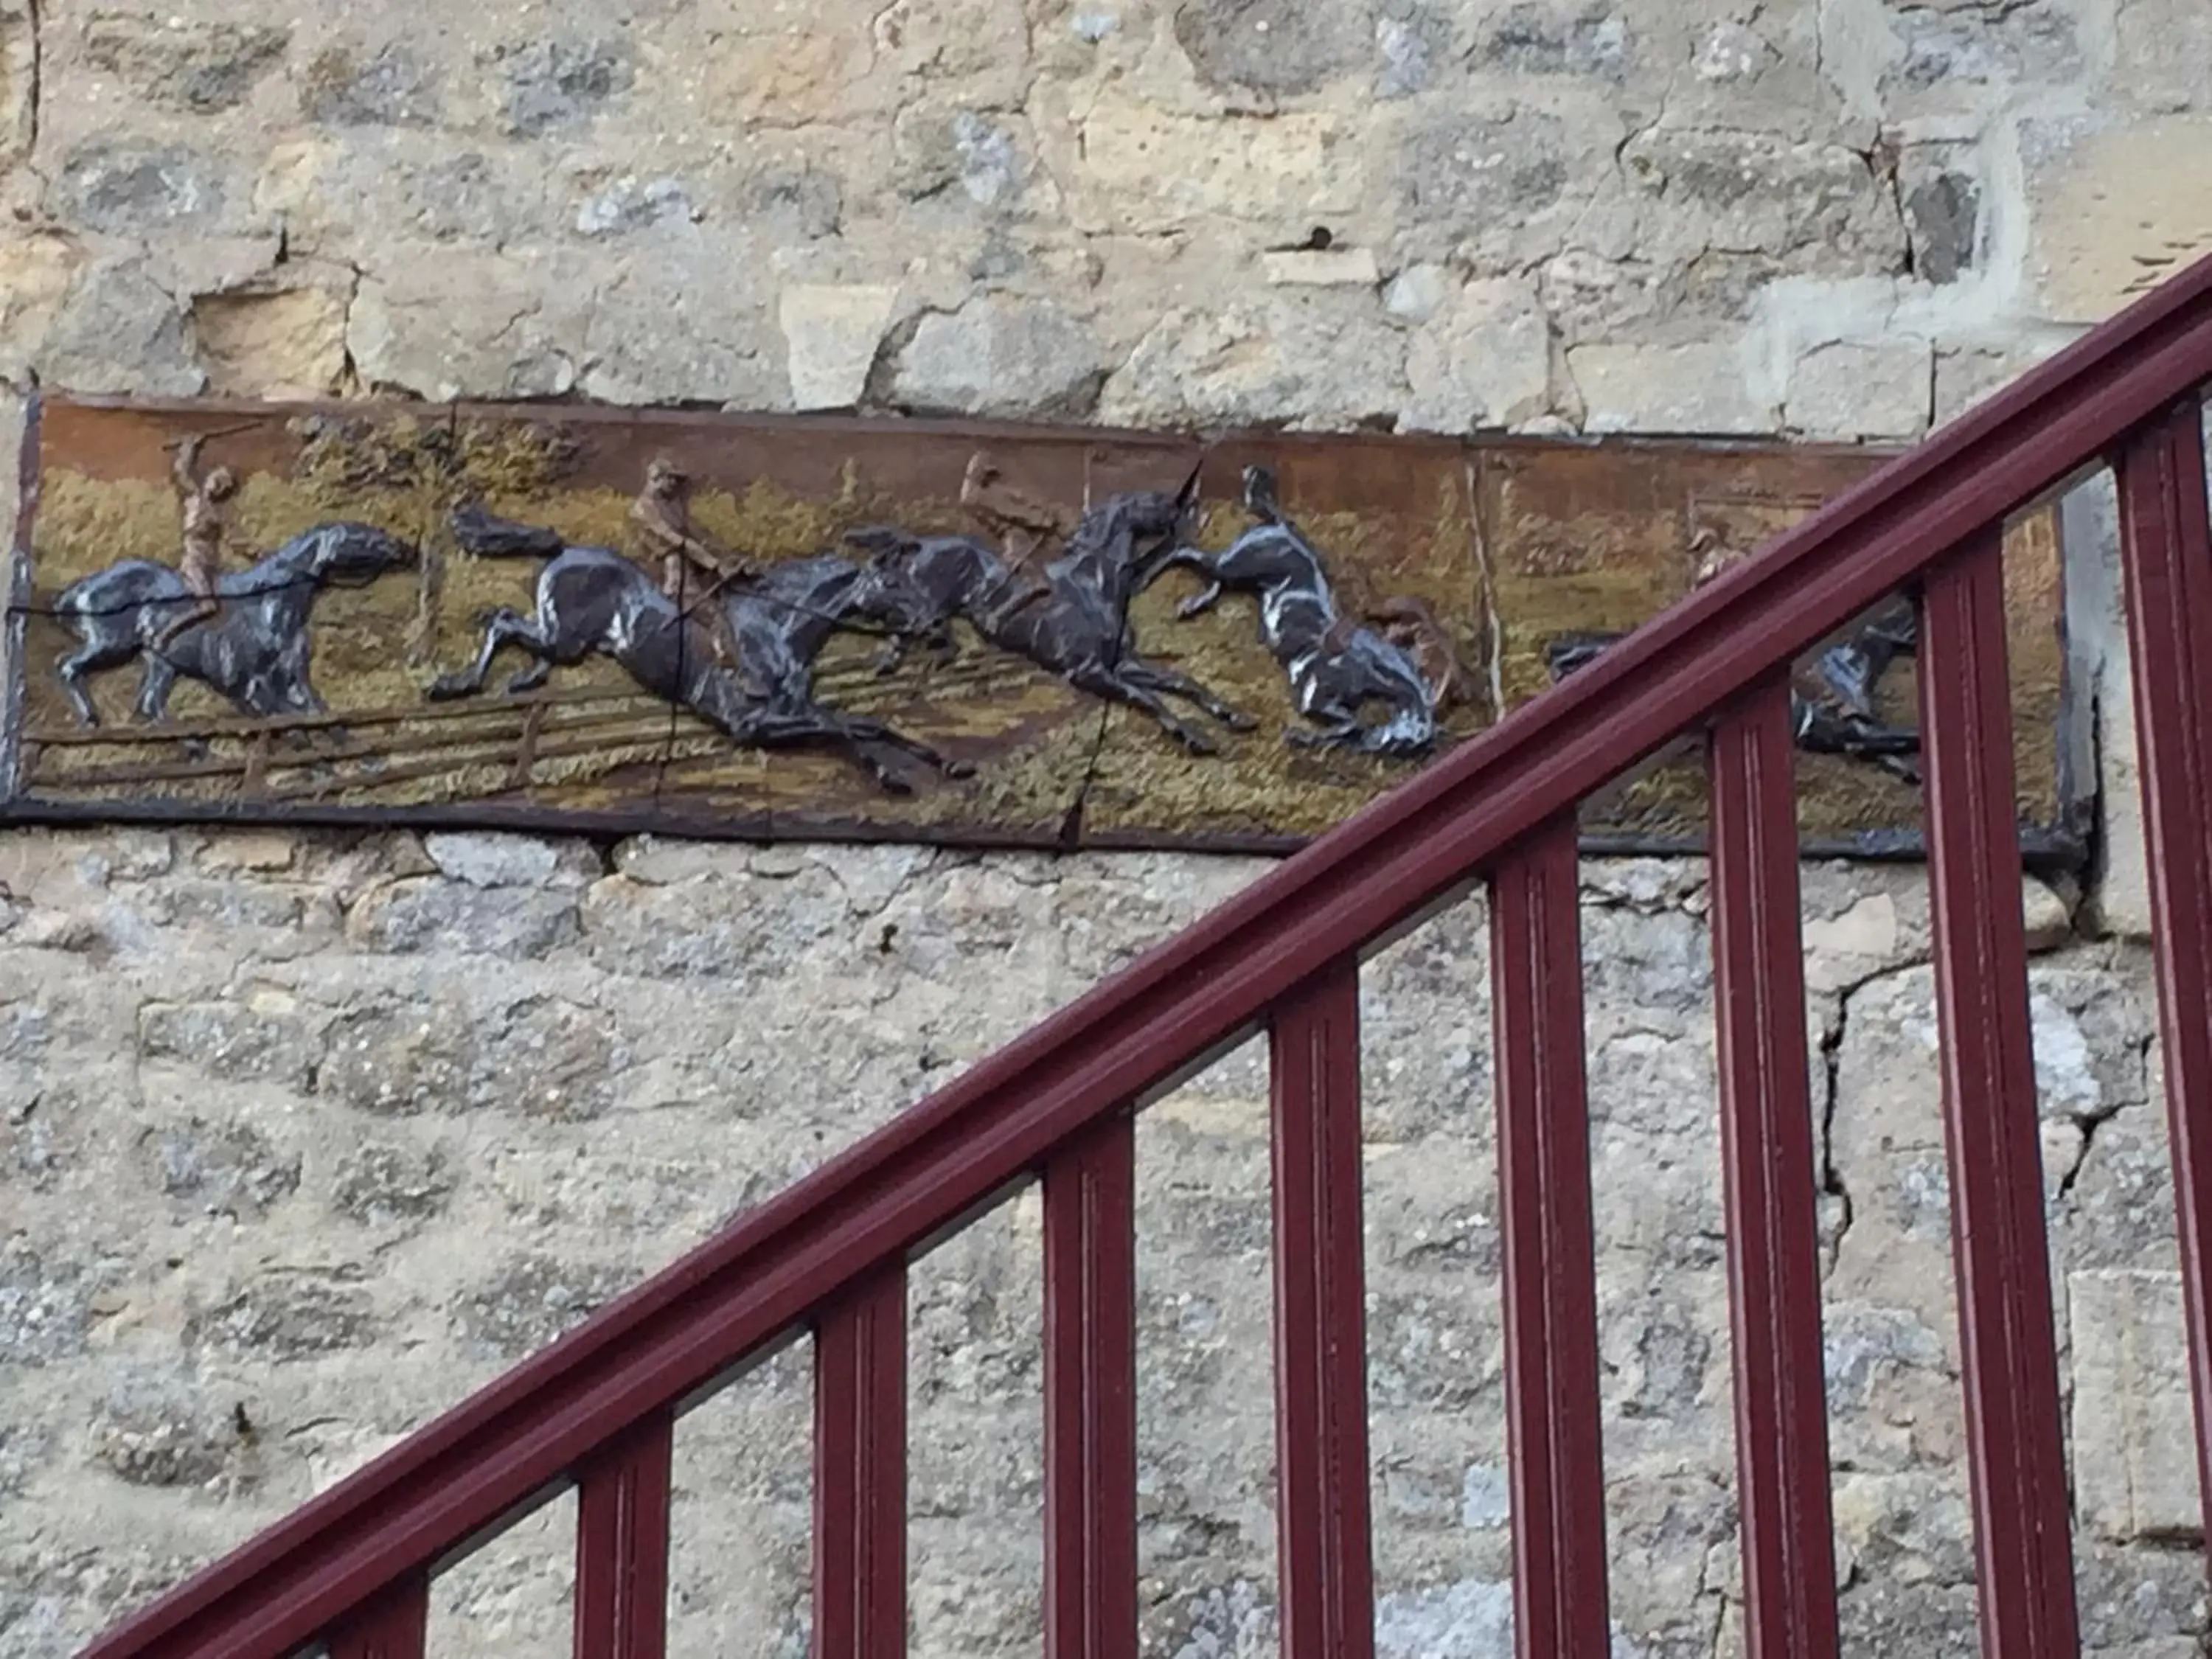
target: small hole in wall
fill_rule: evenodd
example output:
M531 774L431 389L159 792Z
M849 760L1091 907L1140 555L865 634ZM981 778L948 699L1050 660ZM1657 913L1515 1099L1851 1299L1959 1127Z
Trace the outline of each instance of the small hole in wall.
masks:
M1325 251L1332 247L1334 239L1332 232L1326 226L1316 226L1311 229L1304 244L1305 249L1312 251Z

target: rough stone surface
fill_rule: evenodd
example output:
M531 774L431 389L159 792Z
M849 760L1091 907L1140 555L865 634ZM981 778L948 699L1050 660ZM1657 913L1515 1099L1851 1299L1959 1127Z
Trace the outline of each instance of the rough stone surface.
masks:
M2212 23L2187 0L2037 0L2000 5L1799 0L1730 9L1559 0L1451 7L1430 0L1048 0L544 10L500 0L465 15L297 15L234 0L176 15L125 7L64 17L0 0L0 380L106 392L397 393L1080 416L1173 338L1207 383L1189 398L1124 394L1113 407L1221 422L1449 429L1491 425L1904 437L1903 369L1809 351L1919 338L1941 364L2009 374L2061 328L2100 316L2207 243ZM1468 288L1538 279L1532 312L1500 343L1487 309L1421 345L1422 373L1358 372L1382 318L1427 325L1445 300L1427 271ZM1310 342L1259 316L1271 286L1338 299ZM1523 335L1601 355L1537 388ZM1760 331L1776 308L1857 319L1824 341Z
M1784 404L1784 416L1790 428L1814 439L1862 438L1902 440L1918 436L1929 427L1933 386L1933 359L1928 343L1903 335L1881 340L1828 342L1802 355L1792 368Z
M1954 416L2212 242L2212 17L2197 0L1618 4L1617 0L819 0L814 4L73 8L0 0L0 444L11 453L24 392L592 398L1316 428L1516 428L1902 438ZM953 856L920 850L113 830L0 839L0 1654L64 1659L100 1626L273 1519L1250 878L1249 861ZM2102 863L2086 893L2024 892L2087 1648L2109 1659L2184 1659L2208 1636L2177 1340L2174 1237L2124 653L2113 632L2108 504L2069 573L2069 629L2097 657ZM1808 869L1806 954L1847 1650L1972 1654L1973 1582L1923 872ZM1592 866L1584 907L1615 1645L1634 1659L1702 1659L1741 1648L1704 871L1688 863ZM1486 925L1465 904L1393 947L1362 979L1379 1650L1408 1659L1504 1655L1510 1635ZM1151 1110L1139 1125L1145 1650L1252 1656L1275 1644L1265 1064L1249 1045ZM1028 1193L917 1263L913 1278L915 1648L926 1656L1033 1653L1040 1605L1037 1201ZM790 1656L806 1647L809 1381L803 1345L697 1409L679 1425L672 1653ZM566 1643L574 1504L564 1498L437 1581L438 1651L516 1659Z
M789 373L794 409L846 409L860 404L896 299L896 289L886 284L793 286L783 292L779 316L787 341Z
M920 412L1079 416L1089 412L1105 371L1087 329L1056 306L986 295L951 314L933 313L924 316L891 370L889 395L896 404Z
M908 848L548 842L513 836L337 836L179 832L14 832L0 846L12 922L0 938L0 1379L12 1404L0 1451L0 1651L63 1659L99 1624L301 1501L1258 873L1261 861L1148 855L975 857ZM1698 862L1607 861L1584 866L1591 1100L1615 1638L1623 1654L1703 1656L1740 1616L1705 872ZM1803 877L1845 1626L1871 1650L1971 1653L1973 1559L1964 1468L1923 872L1815 865ZM1370 963L1361 990L1379 1650L1412 1659L1511 1651L1486 918L1464 902ZM2134 1656L2191 1651L2205 1631L2191 1465L2170 1452L2190 1432L2148 950L2076 939L2057 894L2031 884L2032 991L2091 1650ZM1147 1652L1258 1651L1275 1638L1265 1056L1248 1043L1148 1111L1139 1122L1141 1491ZM1040 1205L1029 1190L918 1261L910 1293L916 1645L928 1653L1028 1651L1039 1613ZM671 1651L781 1653L805 1628L809 1378L802 1346L681 1421ZM564 1502L439 1578L441 1651L507 1659L565 1640L574 1508Z

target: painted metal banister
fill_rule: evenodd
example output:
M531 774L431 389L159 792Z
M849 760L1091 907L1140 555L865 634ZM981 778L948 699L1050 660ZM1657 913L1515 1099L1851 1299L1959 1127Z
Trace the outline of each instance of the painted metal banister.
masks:
M1723 1176L1732 1318L1747 1659L1836 1659L1839 1650L1827 1433L1809 1052L1807 1032L1790 692L1786 675L1765 682L1717 720L1709 756L1712 800L1711 899Z
M2050 1328L2046 1263L2039 1327L2031 1285L2009 1289L1992 1263L2041 1247L2028 1071L2024 1157L2021 1079L2025 1029L2008 1000L1989 1003L2000 1035L1978 1042L1964 1025L1976 963L2008 1000L2018 932L2018 863L1990 621L2002 517L2125 443L2136 443L2129 555L2136 611L2166 592L2194 607L2188 627L2207 623L2201 526L2141 470L2179 465L2169 410L2212 377L2212 261L2194 267L1364 811L1204 919L94 1644L88 1659L277 1659L322 1638L339 1659L415 1659L423 1577L439 1561L520 1506L574 1480L756 1352L798 1328L817 1334L817 1650L824 1659L887 1659L904 1650L904 1267L908 1254L1272 1019L1279 1035L1355 1030L1356 964L1453 893L1490 877L1498 893L1501 1163L1529 1162L1506 1175L1520 1396L1513 1409L1524 1652L1601 1654L1604 1566L1594 1377L1587 1378L1588 1179L1573 1140L1582 1115L1578 984L1571 1000L1563 964L1575 962L1573 811L1579 800L1677 737L1717 716L1750 766L1765 739L1731 726L1732 711L1795 658L1901 586L1929 592L1924 703L1955 1179L2006 1243L1961 1245L1986 1601L2039 1576L2032 1607L2002 1615L2029 1659L2068 1650L2063 1467L2051 1485L2055 1394L2046 1400L2037 1351ZM1127 1653L1119 1387L1124 1286L1061 1285L1075 1291L1059 1364L1096 1370L1053 1418L1113 1463L1063 1498L1101 1518L1094 1537L1060 1511L1049 1559L1076 1551L1059 1607L1086 1656ZM2183 821L2208 722L2203 651L2178 702L2154 685L2146 739L2168 923L2203 917L2207 854ZM1365 1544L1345 1475L1314 1561L1284 1562L1302 1656L1360 1641L1349 1595ZM1316 1180L1340 1186L1346 1050L1283 1044ZM1328 1284L1293 1284L1300 1330L1344 1355L1349 1306L1340 1263ZM2189 1179L2209 1180L2201 1045L2168 1073L2197 1159ZM2163 944L2170 1036L2203 1005L2203 951ZM1960 1167L1961 1114L1984 1110L2005 1139L1996 1170ZM1820 1562L1808 1544L1762 1580L1786 1601L1820 1588ZM1315 1372L1320 1421L1357 1395L1351 1366ZM1813 1453L1759 1473L1787 1505ZM1793 1423L1804 1411L1773 1378L1744 1385ZM1770 903L1780 842L1744 848ZM1566 1346L1541 1370L1528 1356L1529 1319ZM2192 1305L2203 1336L2202 1239L2191 1243ZM1780 1005L1749 1012L1771 1055ZM1122 1218L1099 1210L1096 1236L1118 1252ZM1787 1249L1799 1221L1778 1218L1771 1230ZM2136 436L2165 422L2162 453ZM1547 1618L1555 1633L1540 1646L1527 1633Z
M1978 1593L1984 1652L2008 1659L2073 1659L2079 1648L2027 980L2006 642L2001 526L1990 526L1929 572L1923 592L1919 681L1938 1016L1967 1427L1967 1455L1976 1520Z
M2118 474L2143 812L2155 929L2166 1097L2197 1428L2200 1493L2212 1522L2212 525L2209 525L2202 410L2191 398L2144 427L2119 458Z

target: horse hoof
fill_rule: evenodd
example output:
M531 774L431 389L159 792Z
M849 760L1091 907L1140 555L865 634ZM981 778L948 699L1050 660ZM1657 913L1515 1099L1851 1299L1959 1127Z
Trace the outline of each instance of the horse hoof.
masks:
M465 679L447 675L434 681L425 692L427 699L434 701L451 700L472 694L477 689Z
M878 772L874 775L878 787L886 793L902 797L910 796L914 793L912 784L903 777L889 772Z
M1210 757L1218 754L1218 746L1197 732L1185 732L1174 734L1180 744L1187 751L1195 756Z
M1236 710L1226 710L1219 715L1220 722L1233 731L1246 732L1256 729L1260 723L1257 717Z
M976 775L977 769L973 762L957 759L948 759L940 763L939 769L944 776L952 779L969 779Z

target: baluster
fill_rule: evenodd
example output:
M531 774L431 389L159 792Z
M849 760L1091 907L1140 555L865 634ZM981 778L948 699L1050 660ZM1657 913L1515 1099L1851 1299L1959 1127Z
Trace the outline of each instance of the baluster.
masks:
M580 1473L577 1528L577 1577L574 1605L574 1659L662 1659L665 1652L671 1475L673 1419L660 1413L594 1456Z
M1945 1117L1978 1552L1981 1640L1987 1659L2074 1659L2078 1644L2028 997L2006 639L2002 525L1980 532L1925 577L1919 681Z
M1516 1650L1521 1659L1607 1659L1610 1645L1578 897L1577 825L1571 812L1534 832L1498 866L1491 882L1498 1137L1504 1252L1506 1379L1515 1560Z
M890 1268L820 1316L816 1339L813 1651L817 1659L903 1659L906 1652L906 1282L903 1264Z
M1357 962L1347 957L1321 969L1275 1008L1271 1021L1276 1348L1279 1562L1283 1659L1368 1659L1374 1647L1366 1394Z
M1046 1659L1134 1659L1137 1650L1134 1161L1133 1118L1126 1111L1111 1116L1054 1154L1043 1169L1044 1203Z
M428 1580L419 1576L389 1591L339 1626L328 1640L328 1659L424 1659L428 1619Z
M2163 1056L2196 1412L2201 1500L2212 1514L2212 527L2209 526L2200 409L2193 397L2139 434L2119 465L2124 558L2142 799L2159 972Z
M1717 720L1711 746L1712 922L1735 1395L1747 1659L1834 1659L1838 1651L1826 1408L1814 1143L1802 942L1790 693L1786 678L1765 684Z

